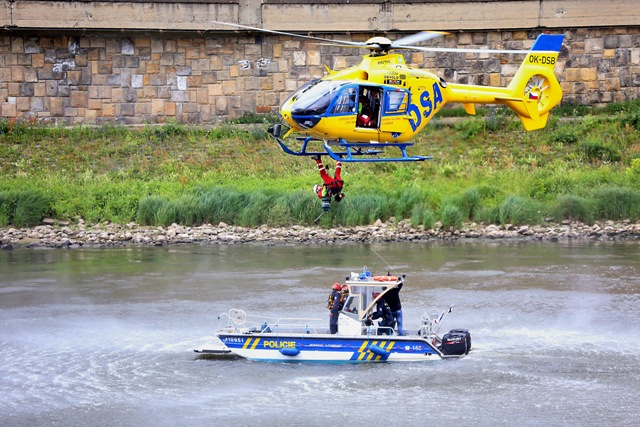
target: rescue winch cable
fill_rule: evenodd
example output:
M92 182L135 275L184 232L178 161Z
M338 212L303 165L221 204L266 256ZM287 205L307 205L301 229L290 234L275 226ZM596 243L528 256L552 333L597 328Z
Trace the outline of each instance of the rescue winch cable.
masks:
M403 277L396 271L395 270L374 248L370 247L371 250L386 264L389 269L389 271L393 271L396 276L401 277Z

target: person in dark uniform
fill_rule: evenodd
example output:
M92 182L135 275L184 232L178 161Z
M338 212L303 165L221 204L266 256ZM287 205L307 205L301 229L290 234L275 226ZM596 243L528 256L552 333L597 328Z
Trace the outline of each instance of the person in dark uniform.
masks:
M398 285L392 288L384 294L383 298L387 303L392 313L394 320L397 324L398 335L402 336L404 335L403 326L403 318L401 304L400 300L399 293L403 285L402 280Z
M391 335L394 324L394 318L390 309L388 305L385 300L382 298L376 302L376 310L368 317L371 325L375 319L380 319L377 335L382 335L384 334ZM374 292L373 295L374 299L378 297L381 294L378 292Z
M338 331L338 319L340 310L341 288L343 287L338 283L334 283L332 287L332 292L330 298L330 322L329 320L330 328L330 333L335 335Z

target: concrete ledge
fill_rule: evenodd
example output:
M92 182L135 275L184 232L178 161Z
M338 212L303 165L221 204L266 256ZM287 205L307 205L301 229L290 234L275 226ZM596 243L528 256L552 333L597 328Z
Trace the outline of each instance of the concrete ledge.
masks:
M95 29L164 30L196 31L209 30L214 26L209 22L215 20L237 22L239 13L238 2L191 3L107 2L45 1L22 1L14 2L12 8L4 7L3 12L11 8L10 24L6 16L0 17L5 26L24 28ZM5 1L3 7L9 3Z
M346 2L339 0L314 0L313 4L306 0L216 0L212 2L204 0L185 0L178 2L166 0L143 1L135 0L127 1L13 0L0 0L0 24L4 26L31 29L36 28L162 30L197 31L229 29L215 26L209 22L215 20L287 31L342 32L442 30L505 30L518 29L634 26L640 22L640 9L636 0L611 0L604 2L597 0L468 0L464 1L442 0L353 0Z
M4 27L8 27L12 25L12 15L11 10L12 4L8 1L4 0L0 2L0 25Z
M380 31L400 30L401 31L487 29L510 29L535 28L539 26L538 1L501 1L498 8L494 2L420 3L377 4L373 2L362 4L344 3L338 6L333 4L262 4L262 14L264 27L290 31L300 30L302 22L308 31Z
M604 2L599 0L546 0L540 2L540 26L554 28L569 27L596 27L619 26L637 26L640 22L640 5L637 0L609 0Z
M603 27L637 25L640 20L640 10L636 0L612 0L605 4L598 0L562 0L540 1L536 0L452 1L395 1L381 3L375 0L367 2L357 1L337 4L332 0L316 1L312 4L288 0L265 0L262 9L264 27L288 31L304 30L311 31L383 31L398 30L409 31L432 30L502 30L536 28L545 27L549 28L586 27L590 26Z

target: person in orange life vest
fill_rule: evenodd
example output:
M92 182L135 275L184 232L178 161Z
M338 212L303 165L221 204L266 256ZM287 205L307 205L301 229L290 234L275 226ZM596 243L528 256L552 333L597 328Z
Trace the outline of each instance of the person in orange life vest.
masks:
M335 335L338 331L338 318L340 310L340 303L341 285L338 283L334 283L332 287L331 302L331 310L329 314L330 318L330 333Z
M329 203L332 196L335 198L336 202L340 202L344 198L344 194L341 193L343 186L343 181L341 178L341 171L342 165L339 160L336 164L335 177L333 178L328 174L325 167L322 162L320 156L313 156L313 158L316 162L320 175L323 180L323 185L314 185L314 191L319 198L322 199L323 210L328 211L329 209Z
M349 288L347 284L344 284L342 285L341 294L346 295L349 293ZM346 297L343 298L343 302L345 298L346 300Z

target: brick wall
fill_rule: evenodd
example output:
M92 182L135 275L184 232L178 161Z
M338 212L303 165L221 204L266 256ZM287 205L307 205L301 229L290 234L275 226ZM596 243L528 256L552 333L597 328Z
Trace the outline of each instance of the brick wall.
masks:
M363 51L318 45L284 36L266 36L237 33L188 34L153 32L126 33L122 32L87 32L71 36L45 34L32 31L4 31L0 37L0 110L2 117L45 120L70 124L111 122L131 124L162 123L170 119L188 123L213 123L220 119L235 118L247 113L274 112L286 96L307 80L325 75L324 64L337 69L357 64ZM637 98L640 85L640 30L637 26L594 29L581 28L553 31L566 33L567 37L556 70L564 92L564 102L598 104ZM405 54L407 62L414 66L427 68L453 82L478 84L507 85L523 57L513 55L437 54L416 52ZM530 47L538 31L478 31L452 34L432 44L438 46L484 47L516 49ZM365 35L353 34L351 40L365 40Z

